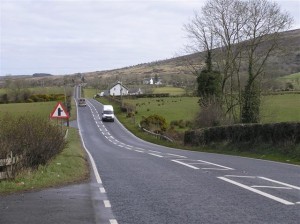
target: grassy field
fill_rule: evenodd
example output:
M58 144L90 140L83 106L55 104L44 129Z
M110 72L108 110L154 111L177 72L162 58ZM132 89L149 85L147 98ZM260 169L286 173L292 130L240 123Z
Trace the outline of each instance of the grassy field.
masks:
M293 86L295 90L300 90L300 73L296 73L289 75L278 78L277 80L285 83L291 83Z
M55 102L51 101L52 102L27 103L21 103L1 104L0 107L0 116L2 116L6 113L12 114L17 116L22 115L24 115L28 113L31 114L36 114L37 116L41 116L47 118L48 118L50 114L54 108L57 102Z
M146 117L150 115L157 114L162 116L166 119L168 123L175 120L193 120L200 108L198 104L198 97L166 97L164 98L142 98L131 100L133 99L127 99L123 101L132 105L135 105L137 113L136 116L136 122L140 122L142 115Z
M37 116L46 117L44 118L49 118L50 114L56 106L57 102L53 101L49 102L26 103L18 103L4 104L0 104L0 117L7 113L12 114L17 116L29 114L34 114ZM70 120L74 120L76 117L76 107L74 101L72 101L71 117Z
M300 121L300 94L287 94L283 95L270 95L263 97L262 102L261 112L262 120L263 123L272 123L276 122L295 121Z
M162 93L168 93L172 96L182 95L186 93L184 89L183 88L171 87L156 87L158 88L153 88L153 93L157 94Z

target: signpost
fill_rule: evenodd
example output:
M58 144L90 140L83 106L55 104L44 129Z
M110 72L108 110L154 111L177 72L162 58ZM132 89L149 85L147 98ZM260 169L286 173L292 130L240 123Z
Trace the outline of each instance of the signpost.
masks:
M52 112L51 111L50 118L55 118L68 119L69 117L69 115L67 111L64 107L62 103L60 102L59 101Z
M62 103L60 102L59 101L52 112L51 111L50 118L54 119L52 118L63 119L67 119L67 120L69 119L69 115L67 111L64 107ZM62 123L61 121L61 125L62 127Z

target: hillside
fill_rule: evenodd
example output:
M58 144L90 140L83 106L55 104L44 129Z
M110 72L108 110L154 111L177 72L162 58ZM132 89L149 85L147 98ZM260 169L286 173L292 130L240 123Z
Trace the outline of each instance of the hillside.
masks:
M204 62L201 52L195 54L187 55L165 60L132 66L113 70L96 72L90 72L84 73L86 78L98 77L116 79L122 79L123 82L128 83L134 82L135 79L139 79L146 77L157 75L167 82L174 79L182 81L184 80L189 81L194 81L196 77L192 74L193 68L188 64L191 63L195 66L202 66ZM270 57L266 67L267 76L273 79L295 73L300 72L300 29L293 30L282 33L279 43L280 48Z
M18 79L28 80L31 84L47 86L52 85L60 86L67 82L71 85L83 81L82 77L84 77L84 81L92 85L97 88L105 88L109 85L118 80L120 80L126 85L138 85L142 84L144 78L154 77L156 76L161 78L164 84L179 86L194 86L196 77L193 74L193 68L188 64L192 64L199 69L204 65L203 52L176 57L170 59L146 63L128 67L104 71L99 71L71 74L64 76L58 76L56 75L43 77L21 76L3 77L0 81L0 86L4 84L6 78L15 80ZM276 50L270 58L266 66L266 78L274 80L281 80L277 78L300 72L300 29L283 32L279 44L280 48ZM246 71L245 65L244 70Z

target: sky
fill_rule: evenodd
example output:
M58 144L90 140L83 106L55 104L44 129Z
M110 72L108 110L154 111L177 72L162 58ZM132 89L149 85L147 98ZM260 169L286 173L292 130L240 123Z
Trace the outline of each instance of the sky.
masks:
M0 76L11 75L31 75L35 73L49 73L55 75L63 75L81 72L88 72L108 70L171 58L182 54L184 47L187 43L186 34L182 26L188 23L196 11L200 10L206 1L186 0L0 0ZM274 0L280 5L282 10L288 12L294 19L293 29L300 29L300 0Z

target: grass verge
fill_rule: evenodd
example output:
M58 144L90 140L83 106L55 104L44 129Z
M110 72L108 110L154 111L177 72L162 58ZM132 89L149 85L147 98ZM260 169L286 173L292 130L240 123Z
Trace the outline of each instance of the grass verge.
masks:
M87 162L86 154L83 150L80 139L79 135L78 130L70 127L67 139L68 143L67 148L64 149L63 152L56 156L48 165L39 167L38 170L32 171L25 171L21 173L13 180L4 180L0 181L0 194L5 194L12 193L20 191L37 190L44 188L50 187L54 187L64 185L81 181L88 179L89 173L88 160Z

